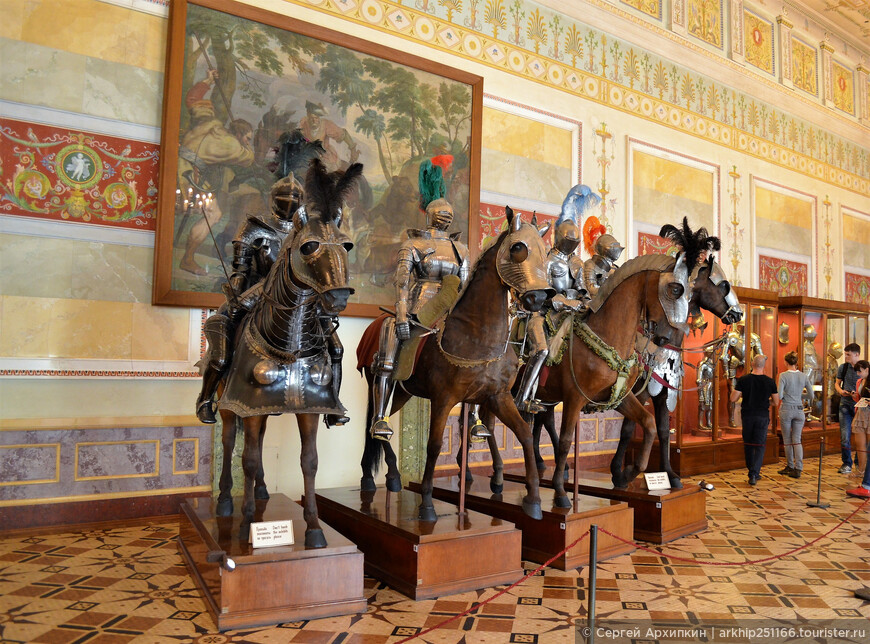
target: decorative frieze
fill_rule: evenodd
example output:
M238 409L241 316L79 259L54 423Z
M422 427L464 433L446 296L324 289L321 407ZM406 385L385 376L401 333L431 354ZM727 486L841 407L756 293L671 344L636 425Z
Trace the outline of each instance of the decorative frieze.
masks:
M743 62L745 54L744 39L744 17L743 0L731 0L730 5L730 20L731 24L730 43L730 57L737 62Z
M779 15L776 20L778 26L779 40L779 81L785 86L790 88L794 86L792 78L792 43L791 32L793 28L792 23L788 21L784 15Z

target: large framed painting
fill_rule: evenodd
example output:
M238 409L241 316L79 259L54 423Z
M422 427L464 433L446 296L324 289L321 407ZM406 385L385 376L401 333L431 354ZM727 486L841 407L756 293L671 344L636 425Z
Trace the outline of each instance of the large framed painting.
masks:
M221 289L233 257L232 239L247 216L268 215L270 189L276 178L270 167L270 152L283 132L298 130L308 139L321 141L325 152L320 156L329 170L341 170L357 160L364 164L364 180L348 199L343 226L356 244L350 255L351 282L356 291L345 313L360 316L376 316L380 305L394 305L394 257L407 229L425 227L425 215L419 208L418 175L421 162L438 155L447 160L445 178L447 197L455 209L454 227L466 239L477 240L483 81L475 75L285 16L227 0L174 0L171 4L166 72L153 300L155 304L215 308L225 300Z

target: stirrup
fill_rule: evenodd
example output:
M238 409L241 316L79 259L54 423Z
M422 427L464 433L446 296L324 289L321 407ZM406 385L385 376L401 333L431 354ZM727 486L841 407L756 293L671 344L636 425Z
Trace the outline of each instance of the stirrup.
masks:
M486 439L492 436L492 434L483 422L478 418L469 430L470 442L475 443L485 442Z
M350 418L346 415L328 414L324 414L324 422L328 428L333 427L339 427L344 425L350 422Z
M528 413L533 415L546 410L546 409L540 402L535 399L528 399L530 400L518 402L517 406L520 412Z
M197 418L204 424L216 424L217 420L214 407L214 402L210 399L206 399L201 401L197 404L196 413Z
M394 433L387 421L387 417L379 417L373 424L370 431L372 438L385 441L389 441Z

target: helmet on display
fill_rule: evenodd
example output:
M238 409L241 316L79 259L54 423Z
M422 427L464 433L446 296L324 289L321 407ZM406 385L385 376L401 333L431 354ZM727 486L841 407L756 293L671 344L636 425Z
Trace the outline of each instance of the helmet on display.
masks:
M289 175L275 182L272 186L270 196L272 214L278 219L285 222L291 221L294 213L303 202L304 196L303 186L296 180L294 175L291 172Z
M624 249L612 235L608 234L602 234L595 243L595 249L596 253L612 261L616 261L620 256Z
M828 350L828 354L835 359L839 359L843 354L843 347L841 343L835 341L830 344Z
M587 186L582 184L577 184L570 189L563 201L559 216L555 224L554 241L554 247L564 254L569 255L575 251L581 240L579 222L583 214L590 208L600 203L601 198Z
M450 203L446 199L440 198L429 203L426 208L427 219L427 223L429 227L444 231L448 229L453 222L454 212Z
M556 225L554 233L554 248L566 255L571 255L576 249L580 243L580 230L576 223L570 219L565 219Z

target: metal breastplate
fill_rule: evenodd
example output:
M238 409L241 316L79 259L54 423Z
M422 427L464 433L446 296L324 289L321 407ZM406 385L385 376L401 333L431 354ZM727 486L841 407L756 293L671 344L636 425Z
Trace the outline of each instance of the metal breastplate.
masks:
M249 217L236 236L235 240L249 246L253 251L251 270L248 281L248 287L252 286L264 279L277 259L280 250L289 231L277 230L267 223L255 217Z
M410 290L410 298L413 305L409 307L409 312L416 314L441 288L441 280L447 275L459 275L461 267L450 239L426 239L420 241L425 243L414 249L419 260L415 262L413 273L415 280Z
M547 270L549 283L558 293L565 294L569 289L573 287L568 258L556 249L552 249L548 255L548 265Z

